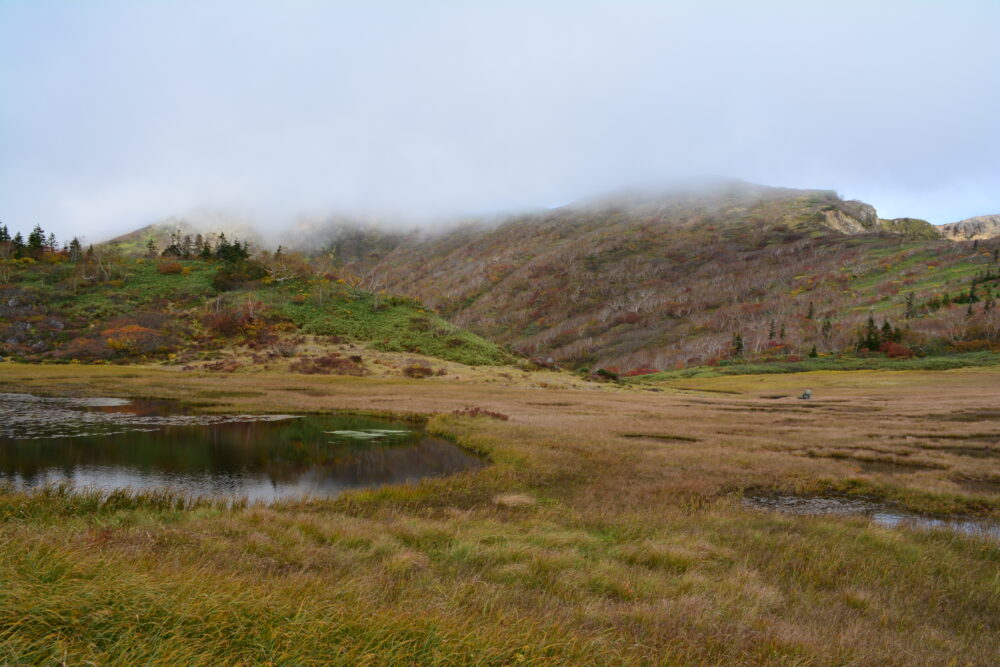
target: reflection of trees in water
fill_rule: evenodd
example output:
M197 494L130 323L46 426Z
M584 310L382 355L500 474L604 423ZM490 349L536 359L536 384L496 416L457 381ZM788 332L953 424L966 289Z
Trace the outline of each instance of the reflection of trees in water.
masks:
M19 476L29 485L37 483L47 472L59 471L69 478L80 469L126 470L134 474L166 475L183 487L185 477L210 475L234 478L266 478L279 485L308 480L311 485L352 486L399 482L437 474L445 474L477 466L480 461L453 444L420 433L362 442L343 441L325 431L401 428L398 424L351 417L309 417L278 422L250 422L219 424L211 426L166 426L153 431L135 431L110 435L26 440L0 439L0 475L7 477ZM149 411L165 415L162 403Z

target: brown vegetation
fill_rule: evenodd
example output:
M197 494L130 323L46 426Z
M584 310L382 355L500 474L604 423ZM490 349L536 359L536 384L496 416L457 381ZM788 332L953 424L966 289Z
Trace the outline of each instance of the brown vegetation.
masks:
M904 330L903 345L918 354L940 354L965 341L986 340L1000 344L1000 311L983 299L969 313L966 304L951 299L966 291L975 275L992 267L996 278L988 281L990 290L1000 291L1000 269L993 256L1000 239L979 245L931 239L932 229L914 236L908 226L879 225L873 211L828 192L756 188L744 185L705 196L680 196L569 207L492 224L469 225L447 233L399 238L393 251L370 260L349 262L350 269L379 276L390 291L416 296L455 322L491 339L513 345L519 352L579 367L660 370L725 361L735 356L762 361L807 356L815 346L818 354L853 352L870 311ZM736 355L731 343L735 333L741 336L744 349ZM933 305L947 294L947 306ZM914 307L905 305L912 291Z
M787 517L740 507L743 489L854 494L882 498L915 511L998 515L1000 456L969 456L955 445L996 449L995 419L1000 398L998 371L820 373L794 376L746 376L678 381L658 393L606 385L588 390L544 390L481 383L265 374L241 375L241 395L226 394L232 379L202 374L119 368L30 366L0 365L0 381L19 390L194 398L210 395L215 411L386 409L431 415L429 429L489 455L492 465L468 474L320 500L255 507L178 509L140 500L107 508L57 496L35 499L11 492L0 494L3 544L0 572L10 593L0 603L0 644L16 655L40 655L58 635L62 661L113 662L127 648L132 662L320 662L334 655L346 662L643 664L946 664L958 655L967 664L994 664L1000 654L995 544L951 533L878 527L859 517ZM470 404L518 417L509 421L448 416ZM810 403L791 398L806 385L814 390Z

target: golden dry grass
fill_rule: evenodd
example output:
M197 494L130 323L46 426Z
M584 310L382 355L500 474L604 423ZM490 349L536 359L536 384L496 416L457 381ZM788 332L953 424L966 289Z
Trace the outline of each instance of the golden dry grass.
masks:
M995 664L1000 658L1000 548L994 543L955 534L881 528L861 518L789 517L743 509L738 500L744 489L870 494L914 510L1000 516L1000 371L988 369L935 372L852 372L682 380L653 392L639 388L541 388L537 377L506 382L189 373L148 368L1 364L0 390L70 394L156 396L206 403L210 410L356 410L427 415L432 430L489 455L495 464L477 471L418 484L350 493L337 499L229 509L208 505L179 510L141 499L109 508L73 497L0 496L0 576L8 584L0 596L0 661L195 664L503 664L742 663L807 664ZM469 404L510 415L509 421L448 415ZM793 398L807 386L815 393L812 402Z

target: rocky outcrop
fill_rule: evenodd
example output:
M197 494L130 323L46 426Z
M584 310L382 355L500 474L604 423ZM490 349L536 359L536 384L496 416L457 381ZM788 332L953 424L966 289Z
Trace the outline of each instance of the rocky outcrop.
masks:
M825 219L824 224L831 229L848 234L864 233L875 231L880 223L876 210L873 206L857 200L848 200L828 207L824 212Z
M885 232L910 238L933 239L941 238L941 234L935 226L925 220L910 218L883 219L878 217L875 207L860 201L850 200L827 207L824 211L824 223L826 227L847 234L859 234Z
M1000 237L1000 215L984 215L970 218L957 222L940 225L939 229L944 237L950 240L958 241L979 240Z

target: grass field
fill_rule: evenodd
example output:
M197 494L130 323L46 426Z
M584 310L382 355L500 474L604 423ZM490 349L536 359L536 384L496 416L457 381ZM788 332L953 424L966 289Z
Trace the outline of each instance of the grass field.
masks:
M646 383L697 377L714 377L728 375L756 375L780 373L800 373L814 371L848 371L871 370L908 371L936 371L976 367L1000 366L1000 353L989 351L979 351L938 356L891 359L881 355L866 358L847 355L827 355L805 358L799 361L780 361L749 363L727 363L714 366L698 366L625 378L630 382Z
M918 512L1000 518L1000 369L827 371L786 374L672 378L642 386L542 387L519 377L416 380L260 373L218 374L128 366L0 365L0 391L179 398L213 411L360 411L426 415L429 429L489 456L494 465L445 479L347 494L339 498L233 508L157 495L98 498L85 494L0 492L0 663L131 664L872 664L998 664L1000 652L1000 544L947 532L882 528L856 517L795 517L744 510L739 500L745 491L863 494ZM509 421L453 416L450 411L472 404L509 415ZM812 402L793 397L811 387Z

